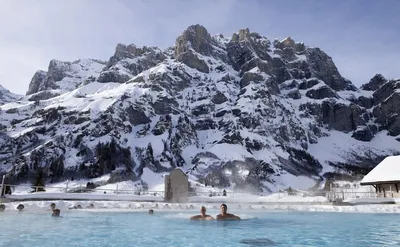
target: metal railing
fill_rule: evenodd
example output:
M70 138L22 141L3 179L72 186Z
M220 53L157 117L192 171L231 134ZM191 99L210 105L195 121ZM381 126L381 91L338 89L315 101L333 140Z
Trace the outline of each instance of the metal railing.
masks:
M333 185L328 193L327 191L327 199L330 201L335 201L338 199L342 200L351 199L372 198L376 198L377 196L375 189L371 188L368 189L363 191L360 191L360 187L349 188L343 187L333 187Z
M81 185L72 187L43 186L39 186L19 185L4 184L2 187L3 195L8 187L15 192L15 188L27 188L25 191L32 193L50 192L54 191L54 193L88 193L103 194L126 195L149 196L164 197L164 191L152 191L133 189L132 190L128 189L119 189L117 185L115 189L105 188L89 188L85 185Z

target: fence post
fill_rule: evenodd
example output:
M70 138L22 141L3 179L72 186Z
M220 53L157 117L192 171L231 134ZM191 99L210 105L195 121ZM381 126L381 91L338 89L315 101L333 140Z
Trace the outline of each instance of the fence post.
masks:
M66 185L65 193L68 193L68 190L69 180L67 180Z
M0 197L6 196L5 195L5 189L4 185L5 181L5 175L3 175L2 178L1 188L0 193Z
M278 185L278 199L280 199L280 185Z

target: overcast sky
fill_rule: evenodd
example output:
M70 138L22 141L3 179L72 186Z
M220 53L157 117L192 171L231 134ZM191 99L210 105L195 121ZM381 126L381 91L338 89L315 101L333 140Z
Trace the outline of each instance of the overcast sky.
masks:
M345 0L341 1L297 0L270 1L266 0L115 0L0 0L0 84L13 92L24 94L35 71L39 69L46 70L51 59L70 61L80 58L95 58L106 60L112 55L117 43L127 43L165 47L173 45L177 36L191 24L202 24L212 34L222 34L228 36L240 29L246 27L270 39L290 37L309 46L319 47L332 57L342 75L358 86L366 82L378 72L389 78L400 78L399 60L400 56L400 20L399 15L400 1L396 0L377 1L373 0Z

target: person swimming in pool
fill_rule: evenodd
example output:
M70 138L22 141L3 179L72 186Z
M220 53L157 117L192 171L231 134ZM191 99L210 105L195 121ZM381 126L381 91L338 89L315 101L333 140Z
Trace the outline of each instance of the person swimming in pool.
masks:
M17 209L20 213L21 212L24 210L24 205L23 204L19 204L17 207Z
M60 217L60 210L59 209L55 209L52 211L52 215L50 216L55 217Z
M221 204L220 208L221 212L221 214L218 214L216 217L217 220L241 220L241 218L233 214L231 214L227 213L227 209L228 209L226 204Z
M203 205L200 209L200 215L196 215L191 217L190 220L213 220L215 219L211 216L206 214L206 207L204 206Z

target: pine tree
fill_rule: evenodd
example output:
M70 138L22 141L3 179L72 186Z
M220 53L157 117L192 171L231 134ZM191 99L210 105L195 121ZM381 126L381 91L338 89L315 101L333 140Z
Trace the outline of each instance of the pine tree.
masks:
M122 163L125 164L126 170L127 172L131 173L133 171L133 167L131 153L129 148L127 148L122 150L123 154L123 158Z
M148 143L147 152L150 157L153 157L153 149L151 143Z
M62 156L55 159L51 162L50 169L49 167L51 174L53 182L54 181L58 179L63 176L64 170L64 163L63 158Z

